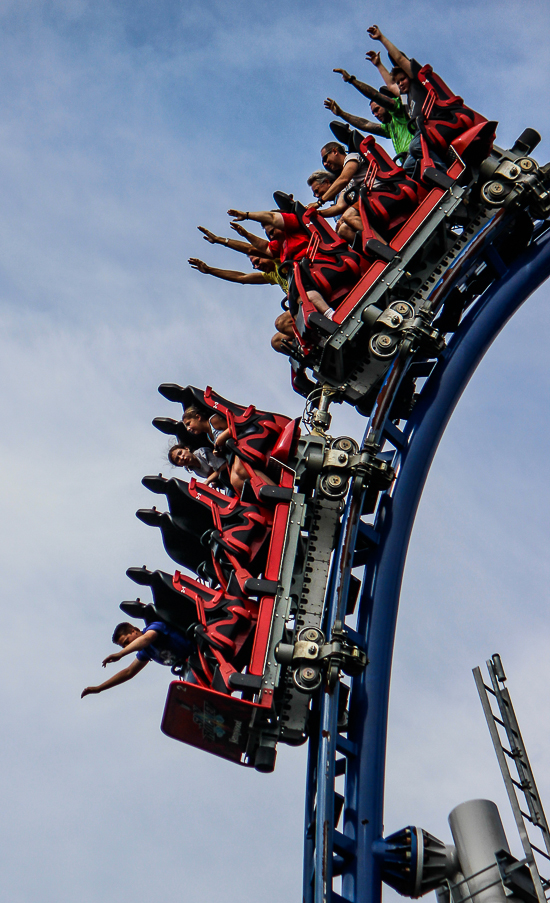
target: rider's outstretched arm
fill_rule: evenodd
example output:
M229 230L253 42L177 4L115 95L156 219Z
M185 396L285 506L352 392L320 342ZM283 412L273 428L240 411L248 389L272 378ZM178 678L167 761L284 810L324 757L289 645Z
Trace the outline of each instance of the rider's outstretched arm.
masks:
M358 169L360 164L357 160L350 160L345 165L341 173L337 178L330 186L324 194L322 199L325 203L330 200L336 198L354 176Z
M341 215L350 207L343 198L339 197L334 204L327 208L318 209L318 215L324 218L328 218Z
M354 77L354 81L351 82L360 92L386 109L391 111L395 105L395 100L381 93L367 84L363 83ZM388 76L392 79L388 72Z
M325 107L351 125L361 131L370 133L381 136L386 136L379 122L374 122L347 112L342 109L333 99L327 98L324 103Z
M118 652L110 654L103 660L102 665L104 668L108 664L118 661L123 657L146 648L154 642L158 635L157 631L153 629L147 629Z
M351 84L363 95L379 104L387 109L392 109L394 104L392 99L382 94L370 85L362 82L354 75L349 75L344 69L334 69L333 71L341 74L345 81ZM392 81L391 76L387 72L390 81Z
M270 226L276 228L284 228L284 219L278 211L267 211L245 212L234 209L228 209L228 215L233 217L238 222L245 220L254 221L260 223L264 226Z
M233 230L252 245L256 249L265 251L267 248L269 243L266 239L248 231L238 222L234 222L229 225Z
M223 280L236 283L247 284L265 284L266 280L260 272L246 273L239 271L234 271L211 267L199 259L191 258L188 261L192 267L205 274L212 275Z
M385 133L380 124L381 123L375 122L343 111L339 114L342 119L361 131L384 137Z
M381 61L380 52L372 51L373 50L366 52L366 57L377 69L386 85L397 98L400 94L399 89L394 80L391 74L386 67Z
M216 235L204 227L198 226L198 230L202 232L205 240L212 244L218 244L226 246L233 250L237 251L241 253L247 254L254 248L251 244L234 239L221 237Z
M372 25L367 30L370 36L374 40L381 41L394 63L394 65L402 69L409 78L414 78L410 60L407 56L403 53L382 33L377 25Z
M98 686L94 686L86 687L81 694L81 698L91 694L98 694L110 688L125 682L131 679L139 673L148 663L147 661L140 661L136 658L129 666L116 674Z

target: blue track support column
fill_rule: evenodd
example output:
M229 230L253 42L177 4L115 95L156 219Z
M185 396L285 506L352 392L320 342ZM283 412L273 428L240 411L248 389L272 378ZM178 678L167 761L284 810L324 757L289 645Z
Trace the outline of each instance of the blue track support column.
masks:
M376 523L381 542L368 559L360 602L358 632L367 638L369 663L362 676L354 679L350 704L350 739L358 746L358 755L347 764L344 834L356 842L357 855L344 870L342 888L344 900L377 903L381 897L381 882L379 868L372 852L372 843L382 836L387 719L393 645L402 575L411 531L422 491L432 460L445 427L466 385L486 351L508 320L533 291L550 276L550 234L546 231L516 262L513 267L489 288L467 314L425 385L404 431L404 445L396 455L397 476L391 489L382 499Z
M303 884L303 898L302 903L313 903L314 897L313 877L314 873L315 839L315 810L317 775L318 743L317 737L313 736L309 740L306 786L304 830Z
M338 700L338 685L331 693L325 691L322 695L320 710L320 728L317 765L316 832L315 859L315 903L331 903L332 895L334 828L334 792L335 770L335 740L337 732Z
M315 827L315 845L313 865L313 903L331 903L332 895L334 832L334 792L339 688L338 684L331 692L326 687L320 692L318 738L310 753L315 749L317 755L316 766ZM327 591L328 604L326 630L328 639L331 635L335 620L345 614L345 601L349 585L349 571L348 560L355 546L357 528L356 524L358 503L349 493L343 519L344 527L340 532L332 564ZM308 799L311 793L308 787L306 794ZM306 847L311 842L306 837Z

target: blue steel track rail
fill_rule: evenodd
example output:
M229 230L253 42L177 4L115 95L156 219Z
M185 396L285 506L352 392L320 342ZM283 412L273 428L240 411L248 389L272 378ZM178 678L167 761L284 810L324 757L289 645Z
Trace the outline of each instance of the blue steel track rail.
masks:
M410 536L425 481L443 432L460 397L478 365L497 335L525 300L550 276L550 226L542 224L527 250L508 269L489 248L496 278L471 306L426 381L403 430L398 429L376 408L368 422L364 444L375 428L392 446L396 477L390 489L381 495L372 526L361 520L362 493L349 493L327 592L327 637L337 619L344 620L351 569L365 565L358 604L356 628L349 637L367 651L368 665L360 676L352 678L347 736L337 731L339 685L333 690L323 689L318 706L319 727L310 737L306 792L303 903L380 903L382 889L380 866L372 845L382 837L387 724L392 657L400 591ZM398 368L404 364L397 358L385 381L399 384ZM345 775L344 799L335 792L335 777ZM333 878L342 875L342 896L333 890ZM338 810L343 808L342 827L337 829Z

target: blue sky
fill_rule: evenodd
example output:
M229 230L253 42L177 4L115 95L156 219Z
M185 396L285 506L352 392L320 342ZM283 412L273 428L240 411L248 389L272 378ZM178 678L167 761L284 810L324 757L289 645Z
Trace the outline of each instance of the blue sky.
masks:
M136 520L133 511L154 503L139 481L145 473L171 472L164 458L167 442L149 424L154 415L175 415L155 389L162 380L212 386L236 400L298 416L303 403L290 389L287 363L268 348L273 320L279 311L278 289L226 285L189 269L189 255L234 268L241 260L201 240L198 223L227 235L227 208L264 209L277 188L307 200L306 176L319 165L319 149L330 135L323 100L328 95L360 115L367 111L360 97L330 70L339 65L367 80L374 75L363 54L373 46L365 31L375 20L409 55L430 63L469 104L500 122L497 143L508 147L527 125L544 135L535 156L542 164L550 158L550 123L546 105L548 14L546 1L372 4L341 2L103 2L0 2L0 247L1 493L3 633L0 857L5 898L12 903L119 902L176 895L197 903L256 900L260 885L273 903L299 895L305 751L282 748L274 776L255 775L165 739L159 730L168 674L153 665L128 686L80 701L81 688L100 679L120 601L137 595L124 570L138 564L173 570L156 533ZM479 795L495 799L517 844L469 670L497 650L502 653L543 799L550 800L548 705L548 440L548 288L544 288L523 309L494 344L453 416L432 469L414 532L406 571L395 658L388 759L387 832L415 822L449 841L446 815L458 802ZM337 411L335 430L360 438L365 423L351 409Z

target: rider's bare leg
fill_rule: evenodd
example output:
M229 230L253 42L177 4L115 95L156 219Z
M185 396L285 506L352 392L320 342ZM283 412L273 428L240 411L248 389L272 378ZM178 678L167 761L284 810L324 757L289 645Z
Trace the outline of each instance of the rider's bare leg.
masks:
M242 461L236 456L231 469L230 480L232 487L239 497L240 496L243 488L244 482L249 479L249 475ZM254 473L262 479L267 485L276 485L268 476L261 471L255 469Z

